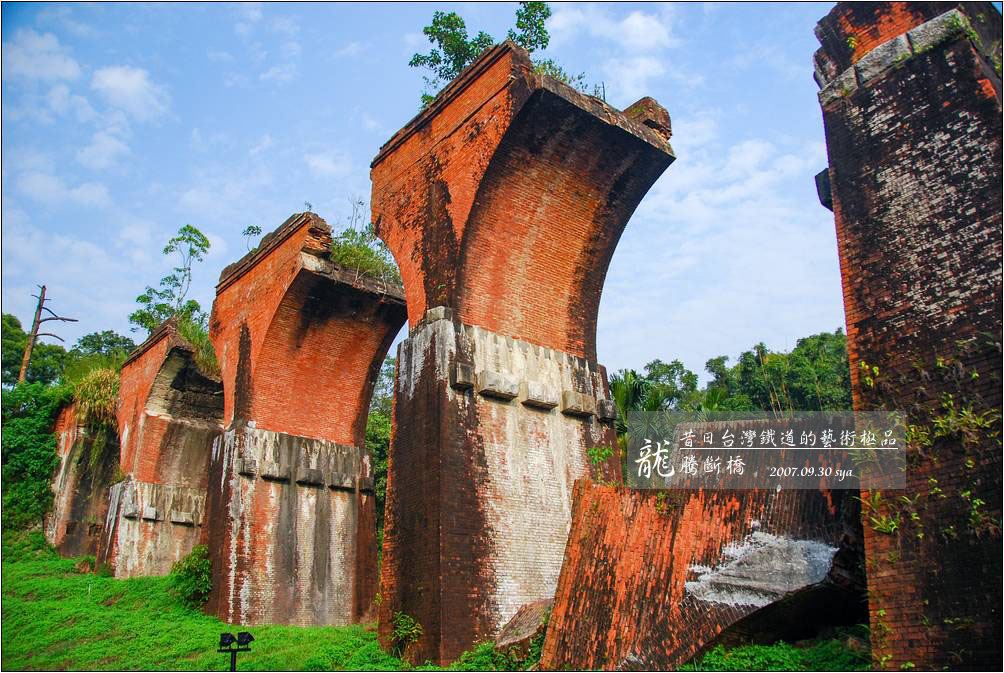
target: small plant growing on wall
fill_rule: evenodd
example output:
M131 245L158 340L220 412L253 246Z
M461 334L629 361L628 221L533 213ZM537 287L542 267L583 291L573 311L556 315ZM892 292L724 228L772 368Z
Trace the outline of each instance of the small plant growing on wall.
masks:
M407 647L411 644L418 641L423 633L423 629L420 623L412 617L400 611L394 614L392 621L393 626L392 637L394 654L399 657L403 655Z

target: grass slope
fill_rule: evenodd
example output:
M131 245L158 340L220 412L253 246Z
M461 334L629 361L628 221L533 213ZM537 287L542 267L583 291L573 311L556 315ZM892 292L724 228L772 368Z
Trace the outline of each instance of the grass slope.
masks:
M227 670L230 656L215 652L220 632L238 629L187 607L169 590L169 577L117 579L77 570L78 560L60 558L37 531L29 534L4 532L2 554L2 669L10 670ZM414 669L382 651L373 631L361 626L333 627L306 627L267 625L248 628L255 637L251 652L238 655L238 670L443 670L429 665ZM826 640L805 649L781 643L769 646L746 646L729 650L715 649L680 670L779 670L868 670L868 656L847 651L840 640ZM465 653L447 670L522 670L534 662L509 659L486 642Z
M168 577L117 579L78 571L74 560L59 558L36 532L27 537L6 533L3 540L2 607L3 617L2 668L8 670L227 670L229 656L215 652L220 632L237 630L217 619L187 608L168 591ZM329 670L334 667L352 670L399 670L402 662L382 652L374 634L361 627L304 627L269 625L249 629L255 637L251 652L238 655L238 670Z

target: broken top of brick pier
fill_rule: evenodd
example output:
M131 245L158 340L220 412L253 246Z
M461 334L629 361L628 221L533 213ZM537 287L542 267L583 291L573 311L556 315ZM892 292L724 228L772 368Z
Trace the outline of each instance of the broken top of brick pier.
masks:
M385 354L404 320L404 299L399 284L372 278L357 271L339 267L330 261L331 230L324 220L312 212L296 213L263 240L257 249L224 269L219 280L209 332L219 354L225 393L224 423L253 420L258 428L362 446L369 400Z
M487 51L381 148L371 165L373 215L378 235L387 243L400 267L408 302L409 323L413 328L431 307L450 306L459 321L595 361L595 322L605 273L621 232L643 195L673 160L668 113L652 98L644 98L622 112L536 71L526 52L507 41Z

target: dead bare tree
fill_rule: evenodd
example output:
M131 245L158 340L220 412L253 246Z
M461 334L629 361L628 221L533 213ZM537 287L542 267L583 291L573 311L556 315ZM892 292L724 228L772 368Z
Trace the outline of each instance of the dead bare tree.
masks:
M35 343L38 337L49 336L64 341L58 335L38 332L41 323L48 321L54 321L77 322L77 319L69 318L60 316L44 305L46 301L46 286L40 285L40 295L31 295L38 298L38 302L31 330L26 344L18 379L18 383L23 383L26 378L28 368ZM52 315L42 318L43 309Z

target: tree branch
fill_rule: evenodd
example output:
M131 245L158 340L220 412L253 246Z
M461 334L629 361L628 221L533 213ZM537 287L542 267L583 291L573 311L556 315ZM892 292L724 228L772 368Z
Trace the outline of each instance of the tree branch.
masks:
M65 342L63 338L62 338L57 335L49 333L40 333L36 334L36 340L38 337L47 336L52 337L64 342Z

